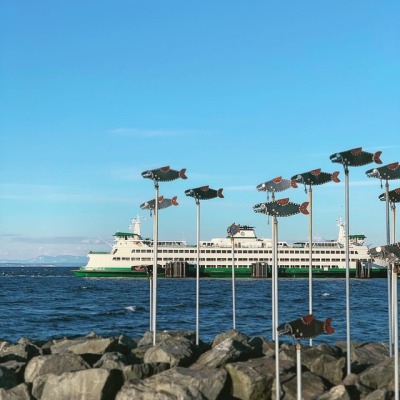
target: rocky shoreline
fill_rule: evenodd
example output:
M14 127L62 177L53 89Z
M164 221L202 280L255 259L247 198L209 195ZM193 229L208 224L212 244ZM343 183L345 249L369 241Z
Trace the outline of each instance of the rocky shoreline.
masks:
M163 331L157 333L157 345L152 345L153 334L149 331L140 339L134 340L124 335L104 338L92 333L84 337L59 339L46 342L36 342L22 337L16 344L0 340L0 400L160 400L178 399L183 400L236 400L275 399L275 343L260 337L250 338L234 329L216 336L212 342L195 344L195 333L188 331ZM334 345L322 344L302 345L302 395L305 400L386 400L394 398L394 361L390 358L387 344L378 342L370 343L352 343L352 373L345 377L346 363L346 342L339 342ZM297 400L296 345L281 342L279 351L280 363L280 381L283 400Z

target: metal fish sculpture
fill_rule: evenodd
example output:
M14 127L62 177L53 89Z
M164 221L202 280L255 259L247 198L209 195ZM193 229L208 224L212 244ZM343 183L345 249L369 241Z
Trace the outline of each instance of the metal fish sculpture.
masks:
M392 203L396 203L400 202L400 188L399 188L389 191L389 201ZM379 199L382 201L386 201L386 193L381 193L383 194L379 195Z
M281 176L260 184L256 187L258 191L279 192L287 189L291 187L296 188L297 188L297 186L295 182L291 180L284 179L283 180Z
M282 199L270 202L256 204L253 208L256 213L262 213L273 216L280 217L284 217L294 215L300 213L300 212L307 215L309 213L307 209L309 202L304 202L301 204L294 203L289 201L289 197L284 199Z
M277 328L279 335L287 335L292 337L295 339L308 339L313 338L321 334L330 334L334 333L334 329L330 325L333 318L328 318L324 321L315 320L312 314L309 314L293 321L279 325Z
M142 172L142 177L151 179L155 181L161 181L163 182L175 180L179 178L186 179L187 179L186 173L186 169L181 169L180 171L171 169L170 168L169 166L166 166L161 168L150 170L149 170Z
M355 148L347 151L336 153L330 156L330 161L340 163L349 166L361 166L366 165L372 162L379 164L383 163L380 159L381 151L378 151L374 153L364 152L360 146L359 148Z
M396 162L380 167L371 169L365 172L368 177L371 177L388 180L396 179L400 179L400 167L398 162Z
M165 196L161 196L159 197L158 198L158 209L163 209L168 207L172 205L177 206L178 204L177 200L177 196L175 196L171 199L167 199L163 197ZM151 211L155 210L155 199L153 199L140 205L141 209L145 210L147 209Z
M294 182L299 183L306 185L321 185L331 181L338 183L340 181L338 177L339 173L338 171L332 172L334 173L321 172L321 169L315 169L308 172L295 175L291 178Z
M227 228L227 230L228 236L233 237L238 233L240 232L240 225L236 225L234 222L232 225Z
M225 198L224 197L222 193L223 189L221 188L217 190L213 189L210 189L209 186L204 186L196 188L186 190L185 193L188 196L203 200L212 199L217 197L221 198Z

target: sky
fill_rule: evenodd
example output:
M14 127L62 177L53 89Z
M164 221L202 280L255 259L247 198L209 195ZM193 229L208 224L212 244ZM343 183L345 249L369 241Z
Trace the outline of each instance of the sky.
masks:
M256 185L280 176L287 180L296 174L320 168L325 172L339 171L340 182L313 187L313 239L336 239L338 231L335 220L345 216L345 191L343 167L330 161L330 154L358 147L370 152L382 151L383 166L400 160L400 30L399 26L400 6L399 1L249 1L180 1L95 0L59 2L51 0L0 1L0 260L28 259L43 255L85 255L89 251L107 251L116 231L127 231L133 217L141 212L143 237L152 236L152 216L139 205L155 197L154 183L140 174L145 170L168 166L177 170L186 168L187 180L160 183L159 194L167 198L178 196L179 206L159 211L159 238L196 243L196 210L194 199L184 195L186 189L208 185L213 189L223 188L224 198L200 202L200 240L226 236L226 230L232 223L254 226L259 237L270 237L272 225L266 216L254 213L252 205L267 201L266 193L257 191ZM366 244L386 244L385 204L377 198L384 190L379 179L367 178L365 171L375 166L371 164L363 167L351 167L349 174L349 230L367 235ZM308 239L308 217L300 214L279 220L278 239L288 241ZM301 187L276 194L278 199L288 197L295 203L307 202L309 194ZM400 182L390 181L390 189L400 187Z

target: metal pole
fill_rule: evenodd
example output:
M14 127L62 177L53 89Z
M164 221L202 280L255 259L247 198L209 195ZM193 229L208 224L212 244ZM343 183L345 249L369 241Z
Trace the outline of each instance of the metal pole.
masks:
M301 355L301 345L299 341L296 346L296 350L297 378L297 400L302 400L302 374Z
M232 298L233 318L233 329L236 329L236 307L235 296L236 298L235 291L235 266L234 247L234 239L233 237L231 238L232 244Z
M395 400L399 400L399 356L398 352L399 348L398 327L398 265L394 263L393 268L393 273L392 277L393 285L393 314L394 336L394 370L395 392Z
M309 191L309 245L309 314L313 314L313 288L312 283L313 285L312 278L312 238L313 232L312 228L313 224L312 217L312 188L310 184ZM312 338L310 338L309 341L310 346L312 346Z
M156 329L157 297L157 276L158 254L158 197L159 185L157 181L155 181L155 199L154 220L154 224L153 247L153 280L152 303L152 308L153 342L153 347L156 343Z
M199 312L200 290L200 254L200 203L199 199L196 199L197 217L197 257L196 280L196 345L199 345Z
M273 218L273 236L274 240L273 245L274 261L274 265L273 269L275 270L274 281L275 290L274 291L274 303L275 325L273 330L275 335L275 363L276 385L276 400L280 400L280 392L279 359L279 340L277 332L278 324L278 248L277 244L278 240L278 223L277 218L275 215Z
M149 276L149 284L150 302L150 331L152 331L153 318L152 317L152 294L153 290L152 289L152 278L153 277Z
M346 234L345 243L346 272L346 310L347 344L347 374L351 374L351 361L350 322L350 284L349 261L349 171L347 166L344 166L345 178L345 215L346 225L345 230Z
M393 223L392 229L393 239L393 243L396 243L396 206L394 202L392 205L392 225Z
M392 285L391 281L392 275L390 261L387 264L387 274L388 296L388 309L389 331L389 354L391 358L393 354L393 314L392 291ZM387 245L390 245L390 229L389 206L389 184L387 179L386 181L385 188L386 222L386 239Z
M275 341L276 335L276 330L275 332L276 325L275 320L276 322L275 307L275 276L278 272L275 270L277 263L275 263L275 253L273 249L273 265L271 273L271 296L272 302L271 300L272 314L272 340ZM275 242L275 229L274 225L276 222L276 218L274 215L273 219L272 234L272 244L274 250ZM272 194L272 201L275 201L275 196L273 191Z

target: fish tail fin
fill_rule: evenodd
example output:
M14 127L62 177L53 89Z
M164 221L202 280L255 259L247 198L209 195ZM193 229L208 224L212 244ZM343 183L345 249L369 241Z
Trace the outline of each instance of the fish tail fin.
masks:
M334 332L334 328L332 328L330 324L331 324L332 318L330 317L326 319L324 323L324 333L329 334L335 333Z
M336 182L336 183L340 182L340 179L338 177L339 173L340 172L336 171L332 173L332 181Z
M224 196L222 192L223 190L223 188L221 188L217 190L217 196L220 198L224 198Z
M182 169L179 171L179 177L182 179L187 179L187 177L185 173L186 173L186 168Z
M380 157L382 153L381 151L378 151L374 153L373 157L373 161L378 164L382 164L382 162L380 158Z
M171 199L172 205L176 206L180 203L177 202L177 196L175 196Z
M292 179L290 182L290 186L293 188L298 188L298 186L296 182L294 182L296 181Z
M309 213L309 210L308 212L307 208L309 204L309 202L303 202L300 207L300 212L306 215L310 214Z

